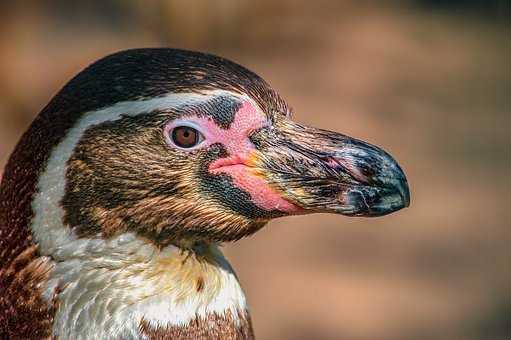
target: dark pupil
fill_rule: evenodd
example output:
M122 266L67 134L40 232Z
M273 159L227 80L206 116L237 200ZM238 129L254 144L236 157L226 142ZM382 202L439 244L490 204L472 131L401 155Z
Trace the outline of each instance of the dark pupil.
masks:
M195 146L197 144L198 134L196 130L189 127L184 126L180 127L176 127L172 132L172 138L174 142L177 146L187 148Z

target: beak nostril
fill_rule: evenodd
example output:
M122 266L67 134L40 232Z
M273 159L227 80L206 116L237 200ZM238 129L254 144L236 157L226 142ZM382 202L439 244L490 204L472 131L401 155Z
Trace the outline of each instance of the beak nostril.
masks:
M347 175L357 182L363 184L372 185L375 173L365 162L356 161L356 160L350 157L343 158L337 157L330 157L326 162L327 165L338 173L341 172Z

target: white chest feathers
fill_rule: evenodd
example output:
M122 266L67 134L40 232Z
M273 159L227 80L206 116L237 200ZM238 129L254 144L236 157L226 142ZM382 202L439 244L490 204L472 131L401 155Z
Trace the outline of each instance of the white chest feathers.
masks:
M140 337L140 325L142 320L153 326L184 326L196 318L205 318L207 314L215 313L221 315L228 313L236 317L239 311L243 312L247 309L245 297L234 272L216 246L203 246L193 251L184 251L171 245L159 250L148 242L139 238L133 234L125 234L110 240L98 239L85 240L77 239L58 250L55 266L45 291L45 297L50 298L58 286L60 291L58 295L59 305L55 318L53 335L63 339L105 339L110 338L135 339Z

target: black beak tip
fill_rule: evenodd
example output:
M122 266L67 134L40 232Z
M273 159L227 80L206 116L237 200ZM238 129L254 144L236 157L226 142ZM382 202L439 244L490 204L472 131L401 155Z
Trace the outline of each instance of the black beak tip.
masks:
M404 179L399 187L399 191L401 198L403 202L403 208L406 208L410 206L410 193L408 184L406 179Z
M403 172L399 169L397 173L398 176L385 180L383 186L376 189L378 193L379 199L375 201L374 211L376 212L375 216L386 215L410 206L410 192L407 180ZM373 210L370 206L368 210Z
M384 169L379 173L380 177L375 181L381 185L377 188L380 198L376 205L382 213L384 215L406 208L410 206L410 192L407 179L403 171L396 161L389 155L386 152L382 151L384 162Z
M370 186L355 186L351 187L339 198L342 203L339 207L338 213L350 216L375 217L387 215L410 206L410 193L408 184L405 175L401 176L380 180L378 185Z

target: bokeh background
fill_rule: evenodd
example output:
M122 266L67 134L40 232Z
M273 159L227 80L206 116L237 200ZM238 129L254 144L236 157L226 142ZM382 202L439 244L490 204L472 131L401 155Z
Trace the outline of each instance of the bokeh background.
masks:
M329 215L284 218L270 223L266 229L250 238L224 247L248 295L258 339L452 340L459 339L511 339L511 239L510 210L511 176L511 1L371 1L239 0L189 1L185 0L133 1L110 0L78 1L48 1L0 2L0 170L29 122L68 79L91 62L111 52L132 47L168 46L206 51L228 57L255 71L273 85L292 104L297 121L342 132L378 144L393 154L407 173L412 193L412 207L383 218L358 219Z

